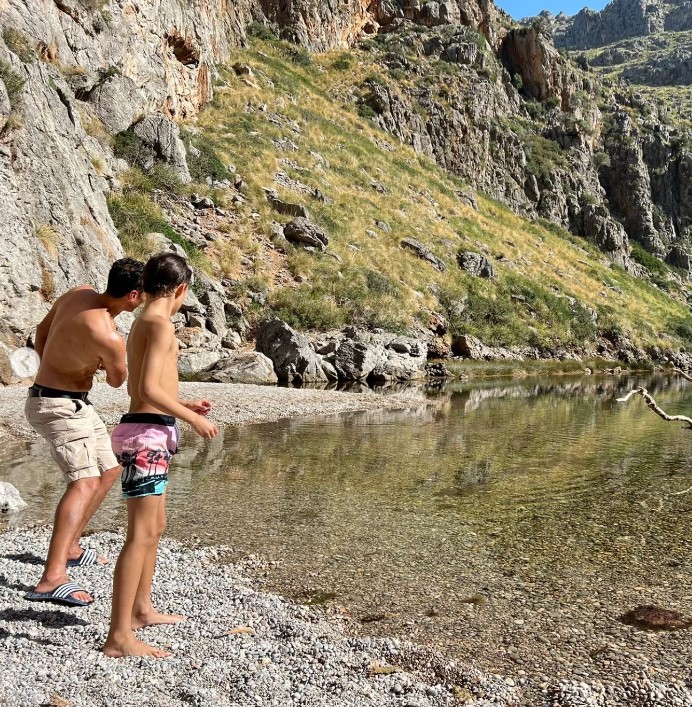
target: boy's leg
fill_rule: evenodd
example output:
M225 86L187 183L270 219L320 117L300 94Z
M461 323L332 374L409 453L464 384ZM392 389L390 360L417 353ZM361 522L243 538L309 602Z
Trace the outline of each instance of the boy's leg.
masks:
M166 514L165 505L166 493L164 492L160 497L160 502L158 519L159 535L155 544L149 550L144 562L143 569L136 595L132 615L132 630L150 625L171 624L185 620L185 616L174 614L164 614L156 611L153 607L151 601L151 591L159 541L166 527Z
M157 547L160 534L160 508L162 501L162 496L151 495L127 499L128 515L128 530L126 540L115 567L111 621L109 633L102 652L111 657L122 657L128 655L145 655L164 658L168 653L138 640L132 630L132 615L137 591L141 581L145 563L152 549Z

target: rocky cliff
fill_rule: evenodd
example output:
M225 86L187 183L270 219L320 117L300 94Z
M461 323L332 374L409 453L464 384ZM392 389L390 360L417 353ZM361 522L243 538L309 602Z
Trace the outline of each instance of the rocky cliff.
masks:
M161 163L185 183L194 178L187 163L194 145L181 139L179 123L192 121L213 96L220 69L235 48L246 43L248 29L259 28L316 52L360 46L370 52L389 80L367 79L349 95L381 128L457 175L529 217L542 216L594 241L613 261L635 271L629 255L628 234L657 254L683 264L690 233L690 154L685 136L671 129L649 130L647 121L656 122L657 112L605 90L588 70L561 56L542 27L518 28L489 0L376 0L212 1L143 3L132 0L2 0L0 55L0 203L6 216L0 225L0 264L5 275L0 282L0 346L15 346L24 342L57 293L83 280L102 286L109 262L123 252L106 197L121 187L122 175L129 165L116 155L123 136L146 147L146 160L124 155L142 168ZM212 282L199 314L210 322L223 317L222 287ZM685 23L680 7L674 22Z
M568 49L584 49L604 46L630 37L645 36L666 31L674 32L692 29L692 3L688 0L678 0L671 2L664 0L614 0L598 13L586 7L576 15L571 17L561 14L554 16L549 12L542 13L539 17L550 26L554 33L555 43L558 47Z

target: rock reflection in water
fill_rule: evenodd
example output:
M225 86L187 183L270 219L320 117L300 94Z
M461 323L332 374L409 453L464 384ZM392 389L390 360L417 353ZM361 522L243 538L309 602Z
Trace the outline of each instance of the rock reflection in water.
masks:
M692 613L692 600L685 592L691 581L689 523L692 495L673 495L691 485L689 462L692 434L655 417L643 404L617 405L615 397L644 384L670 414L692 412L691 387L676 377L660 375L623 378L562 378L484 385L455 382L432 394L433 404L410 412L366 412L337 417L287 420L275 424L226 429L208 446L187 433L172 472L169 502L170 532L184 539L193 536L280 561L263 581L271 588L301 598L332 597L356 616L383 614L388 618L368 625L368 632L396 632L476 660L491 670L512 671L518 655L529 675L564 669L560 663L533 665L537 637L558 643L569 626L579 627L578 639L589 651L608 641L617 617L633 605L657 604ZM1 477L17 486L31 505L29 516L43 505L53 508L62 484L42 444L0 452ZM642 660L657 661L662 674L679 678L675 661L692 663L690 643L671 644L661 659L656 645L635 646ZM120 501L112 498L96 520L101 527L120 523ZM464 602L470 596L485 597L488 604ZM630 660L625 650L608 661ZM625 646L630 634L618 634L617 640Z

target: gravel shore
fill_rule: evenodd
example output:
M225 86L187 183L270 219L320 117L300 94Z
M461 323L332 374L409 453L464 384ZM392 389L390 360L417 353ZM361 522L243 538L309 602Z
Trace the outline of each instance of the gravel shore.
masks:
M186 549L174 541L163 539L154 584L154 600L159 610L184 613L189 620L176 626L150 627L138 632L142 639L174 652L172 657L163 660L138 658L110 659L98 651L107 634L113 566L71 569L72 578L95 595L96 603L86 608L69 608L24 600L23 595L38 579L49 538L49 528L11 530L0 535L0 639L3 648L0 663L0 704L10 707L57 705L76 707L181 707L307 706L352 707L370 705L406 707L449 707L462 703L472 707L520 705L513 681L447 662L431 652L396 639L357 638L350 633L349 619L287 602L275 595L257 592L243 575L245 567L223 563L228 547ZM113 533L99 533L86 538L86 544L115 559L123 540Z
M182 382L180 388L181 398L188 399L206 398L214 404L210 417L216 424L236 426L250 424L272 422L282 419L310 415L331 415L340 413L381 409L402 409L426 403L420 388L411 388L401 392L386 395L363 389L359 393L305 388L288 388L242 384L231 384ZM36 435L24 419L23 412L27 389L24 385L0 388L0 439L11 437L30 437ZM108 425L114 425L128 408L129 400L125 384L117 390L103 383L97 383L92 390L90 397L98 413Z

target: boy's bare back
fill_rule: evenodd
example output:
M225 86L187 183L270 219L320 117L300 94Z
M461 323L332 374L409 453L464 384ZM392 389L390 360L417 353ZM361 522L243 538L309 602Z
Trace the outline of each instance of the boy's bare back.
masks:
M168 318L157 313L145 310L133 325L128 338L127 351L127 358L129 374L128 391L131 399L129 412L151 412L158 413L163 412L141 398L141 393L148 385L157 384L174 400L178 400L179 388L178 365L178 347L174 326Z

